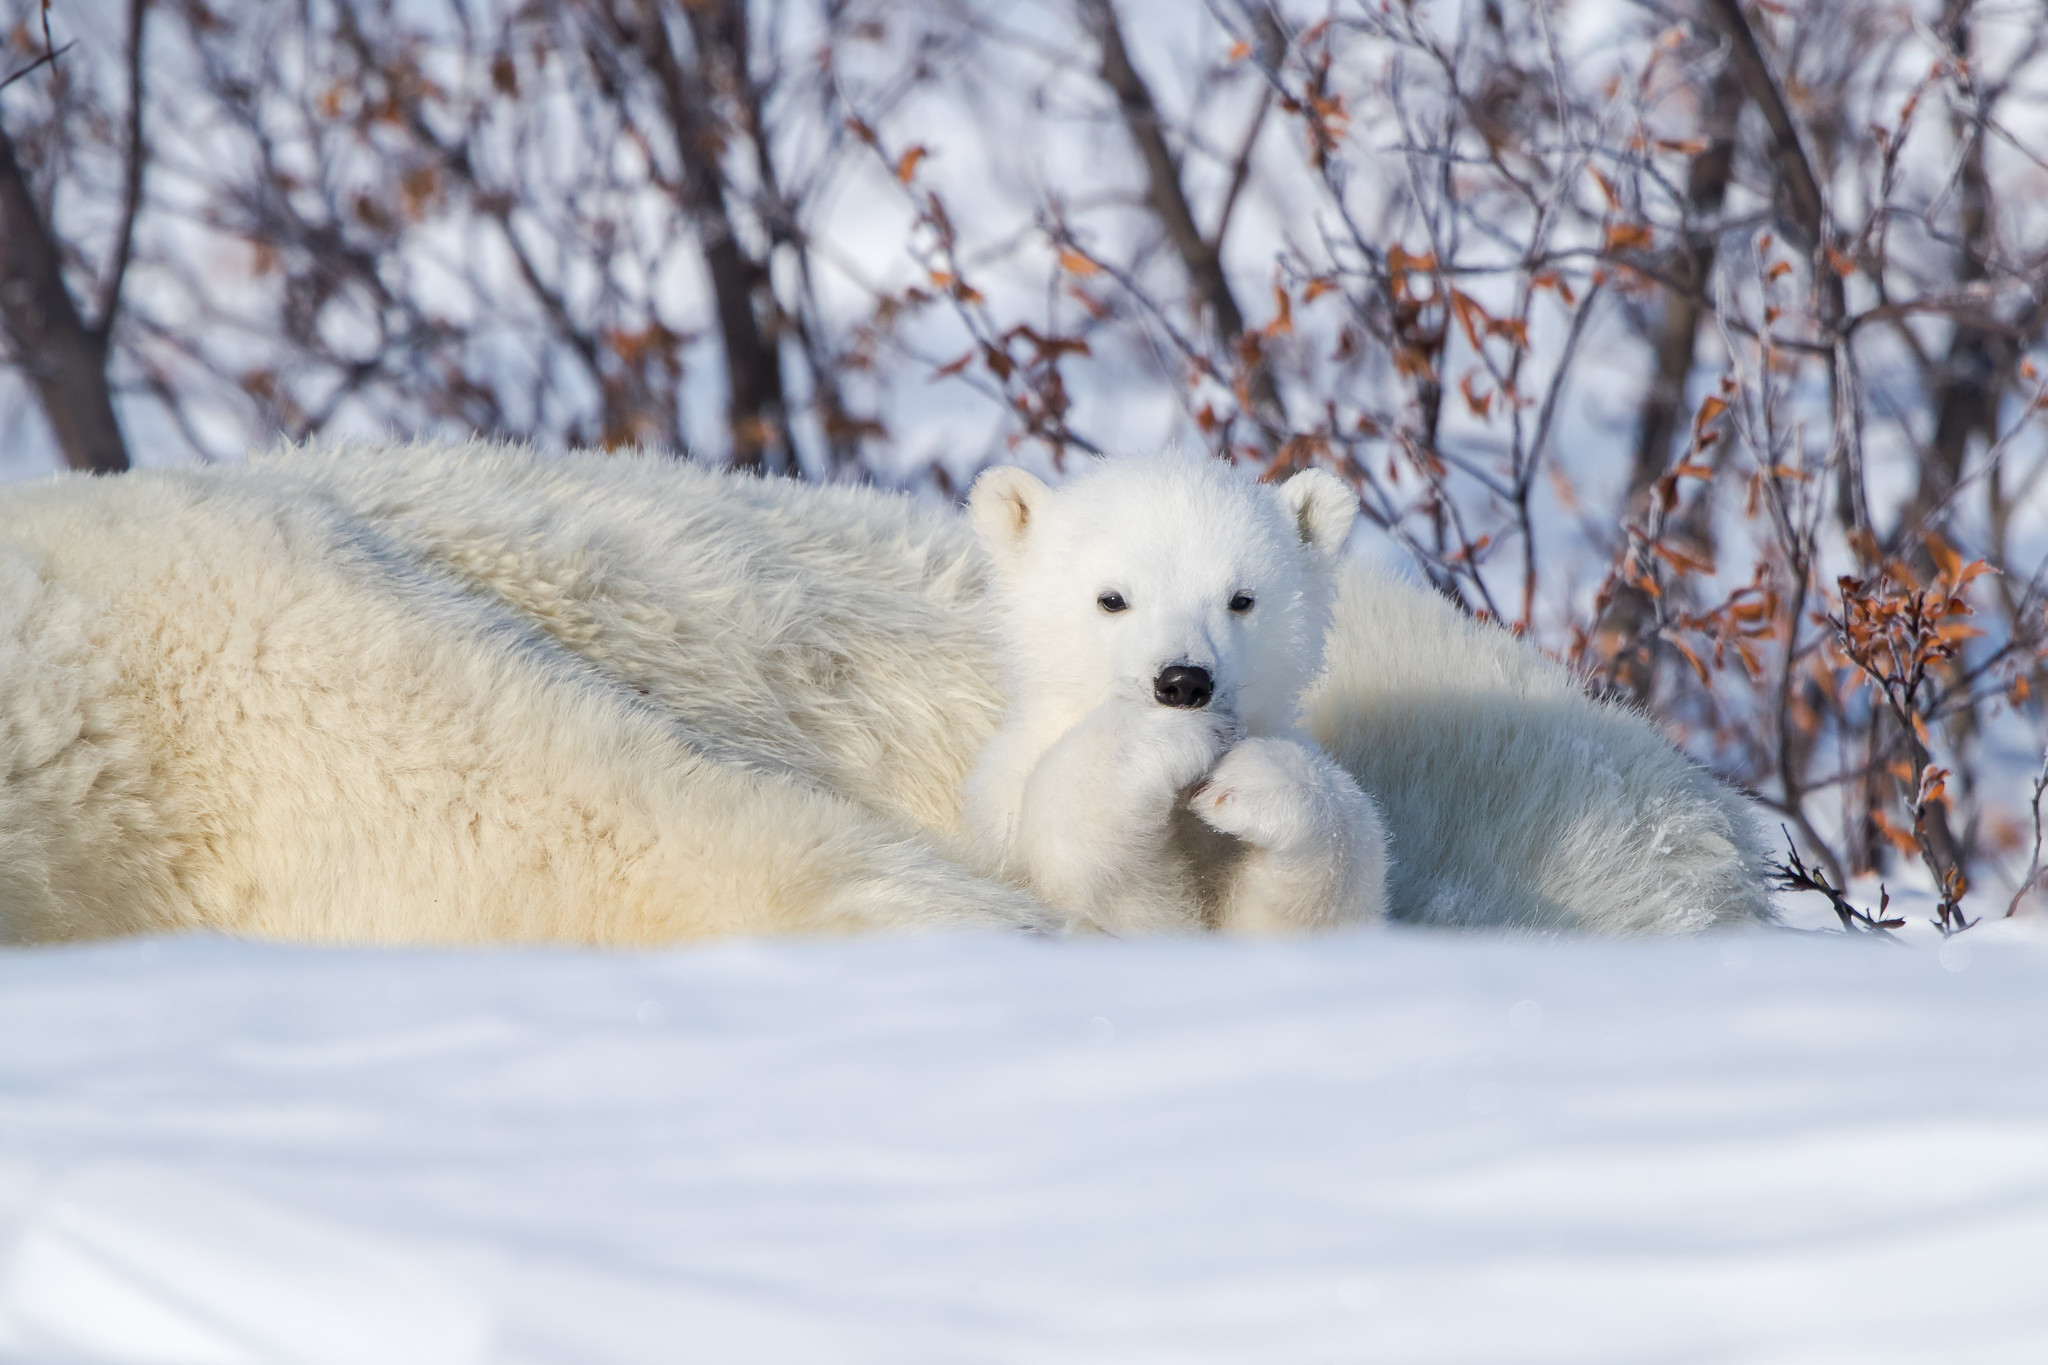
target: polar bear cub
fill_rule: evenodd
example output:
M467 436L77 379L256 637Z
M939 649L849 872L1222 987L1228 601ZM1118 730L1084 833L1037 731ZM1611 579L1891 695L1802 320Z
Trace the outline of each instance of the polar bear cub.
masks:
M1212 459L1170 456L1107 459L1056 489L1013 466L987 470L971 490L969 515L989 566L992 624L1006 662L1009 711L966 784L968 831L1004 875L1026 884L1057 909L1118 933L1207 926L1256 933L1381 920L1386 908L1386 832L1372 799L1299 728L1302 695L1320 674L1336 591L1339 554L1356 512L1355 497L1336 477L1310 470L1271 486Z

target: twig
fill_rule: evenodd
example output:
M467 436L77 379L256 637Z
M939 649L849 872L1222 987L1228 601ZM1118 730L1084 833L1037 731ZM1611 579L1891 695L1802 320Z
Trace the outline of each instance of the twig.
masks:
M93 328L104 341L111 331L132 254L134 228L140 207L147 149L143 131L144 75L142 43L147 0L130 0L127 65L128 111L123 167L122 198L112 260L99 291Z
M52 64L75 45L75 40L54 49L48 50L41 56L19 70L0 80L0 91L3 91L46 65Z
M1829 878L1823 869L1805 865L1788 831L1781 826L1788 848L1786 861L1766 863L1780 889L1822 894L1837 914L1844 932L1870 934L1893 940L1891 931L1904 926L1904 918L1885 917L1889 906L1888 890L1880 883L1880 905L1875 915L1857 908Z
M2033 828L2033 842L2028 872L2014 892L2004 916L2009 919L2015 915L2023 898L2042 876L2043 827L2042 804L2044 793L2048 793L2048 752L2044 752L2043 764L2033 781L2030 804Z

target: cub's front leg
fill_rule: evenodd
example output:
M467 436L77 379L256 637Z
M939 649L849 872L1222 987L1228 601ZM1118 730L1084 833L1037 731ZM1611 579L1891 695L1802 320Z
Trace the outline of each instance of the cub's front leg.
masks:
M1244 842L1245 851L1229 872L1218 902L1218 927L1235 932L1280 932L1383 920L1386 906L1387 835L1375 805L1350 776L1318 748L1289 738L1252 738L1231 749L1190 799L1190 808L1205 823Z
M1171 844L1171 813L1242 731L1236 718L1212 711L1178 709L1138 702L1114 701L1102 704L1058 740L1034 766L1025 784L1018 828L1018 851L1033 887L1050 903L1116 933L1198 928L1202 910L1191 865Z

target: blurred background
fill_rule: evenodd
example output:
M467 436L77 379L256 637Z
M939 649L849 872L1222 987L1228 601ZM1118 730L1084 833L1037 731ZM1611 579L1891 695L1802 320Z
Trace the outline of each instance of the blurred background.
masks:
M271 443L423 435L655 449L776 477L875 482L951 499L990 461L1039 464L1179 442L1279 475L1315 463L1351 481L1365 509L1359 547L1583 670L1591 688L1645 708L1700 761L1757 796L1848 923L1884 881L1924 892L1946 930L2027 907L2040 871L2048 508L2037 352L2048 316L2048 15L2038 0L1281 0L561 0L210 0L9 0L0 96L0 474L230 461Z

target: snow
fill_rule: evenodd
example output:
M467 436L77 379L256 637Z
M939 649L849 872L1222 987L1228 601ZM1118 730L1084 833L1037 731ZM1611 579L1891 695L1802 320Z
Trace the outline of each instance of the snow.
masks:
M1286 942L925 939L732 943L654 954L323 950L187 937L1 955L0 1361L205 1365L703 1362L1625 1362L2040 1361L2048 1354L2048 1059L2041 1045L2048 935L1994 924L1942 947L1766 931L1684 942L1555 940L1398 931Z

